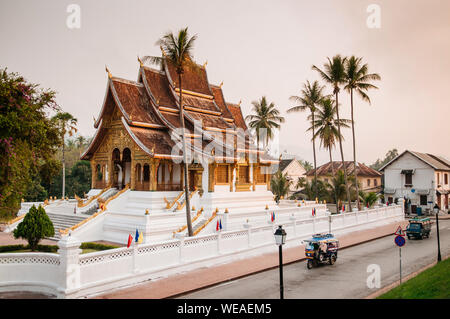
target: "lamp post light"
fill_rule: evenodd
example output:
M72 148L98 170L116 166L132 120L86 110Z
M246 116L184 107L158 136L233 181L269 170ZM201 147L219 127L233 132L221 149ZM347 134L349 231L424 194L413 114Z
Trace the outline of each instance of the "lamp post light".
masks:
M283 270L282 251L282 245L284 245L286 240L286 235L287 235L285 231L282 227L282 225L279 225L278 229L276 230L274 234L276 245L280 246L279 247L279 259L280 279L280 299L284 299L283 274Z
M436 225L437 233L438 251L438 262L442 261L441 260L440 244L439 231L439 225L438 221L439 221L438 215L439 211L440 210L438 205L436 203L433 209L436 216Z

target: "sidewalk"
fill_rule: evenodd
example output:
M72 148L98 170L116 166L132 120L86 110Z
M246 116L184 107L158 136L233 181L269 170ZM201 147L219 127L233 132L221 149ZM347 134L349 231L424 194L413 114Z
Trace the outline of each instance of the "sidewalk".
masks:
M235 279L273 268L278 267L278 252L275 252L224 264L207 268L203 268L181 274L179 274L153 281L146 282L94 297L96 299L158 299L167 298ZM338 237L341 248L349 247L375 239L393 234L400 224L404 229L409 222L403 221L390 224L367 230L353 232L350 234ZM304 250L304 245L293 248L283 250L283 260L284 264L292 263L300 260L305 259Z

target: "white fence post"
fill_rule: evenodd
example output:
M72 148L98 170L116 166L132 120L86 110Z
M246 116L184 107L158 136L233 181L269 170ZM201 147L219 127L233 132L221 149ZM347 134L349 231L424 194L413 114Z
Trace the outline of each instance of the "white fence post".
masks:
M79 248L81 243L77 238L73 236L69 233L69 235L63 236L61 240L57 244L59 248L58 253L60 256L60 266L61 286L61 291L64 295L68 290L79 288L80 286L80 272L79 257L82 250Z
M183 256L184 258L183 254L184 242L184 237L182 238L180 238L179 253L179 263L182 264L183 262Z

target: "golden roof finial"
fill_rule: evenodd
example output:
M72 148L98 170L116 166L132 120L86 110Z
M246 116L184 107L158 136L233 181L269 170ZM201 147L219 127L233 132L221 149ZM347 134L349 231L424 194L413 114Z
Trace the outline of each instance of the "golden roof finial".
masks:
M160 100L158 98L157 101L156 101L159 106L159 104Z
M203 65L203 69L204 68L207 66L208 62L208 61L207 59Z
M154 144L151 150L152 154L154 154L155 146Z
M166 54L162 46L160 46L160 48L164 57L166 57Z
M130 113L129 118L132 122L132 115Z
M107 66L105 64L105 69L108 74L108 77L111 78L112 78L112 76Z
M94 122L95 124L96 120L94 116L93 117Z
M224 82L222 81L219 86L221 88L222 87Z
M139 56L137 56L138 62L139 62L141 67L143 66L143 63Z
M238 106L240 106L242 102L242 100L241 100L238 102Z

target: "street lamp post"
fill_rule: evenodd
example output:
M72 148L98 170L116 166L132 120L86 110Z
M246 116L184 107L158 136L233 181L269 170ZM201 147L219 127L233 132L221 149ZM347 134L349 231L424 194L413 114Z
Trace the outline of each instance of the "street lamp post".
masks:
M280 279L280 299L284 299L283 274L283 270L282 251L282 245L284 245L286 240L286 235L287 235L285 231L282 227L282 225L279 225L278 229L275 231L274 235L276 244L279 246L279 259Z
M439 220L438 216L439 210L440 210L438 205L436 203L433 209L435 213L436 217L436 227L437 233L438 251L438 262L442 261L441 260L440 244L439 231Z

